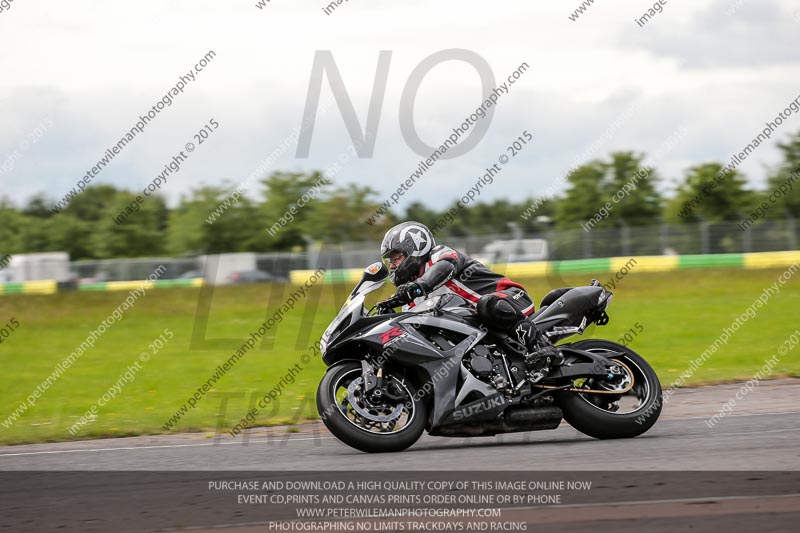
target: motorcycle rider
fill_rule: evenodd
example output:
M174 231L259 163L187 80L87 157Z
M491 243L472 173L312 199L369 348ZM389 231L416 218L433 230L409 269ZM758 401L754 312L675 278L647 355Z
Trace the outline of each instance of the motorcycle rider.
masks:
M397 288L397 299L406 305L405 309L413 307L431 296L451 292L457 294L473 304L482 323L489 327L506 333L522 345L528 370L546 372L546 367L563 361L558 351L527 318L535 311L535 305L523 286L489 269L479 262L463 253L445 245L437 245L431 232L425 225L414 221L407 221L393 227L385 235L381 245L381 256L390 271L390 280Z

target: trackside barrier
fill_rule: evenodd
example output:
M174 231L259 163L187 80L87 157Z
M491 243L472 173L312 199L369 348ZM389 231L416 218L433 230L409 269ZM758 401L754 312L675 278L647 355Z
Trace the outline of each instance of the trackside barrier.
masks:
M497 271L511 278L542 277L552 274L570 274L612 272L618 271L635 258L635 272L663 272L676 270L702 268L738 268L751 269L787 267L800 262L800 251L786 251L782 252L770 252L727 254L638 256L524 263L514 263L496 266ZM340 283L355 284L361 278L362 269L345 269L343 270L328 270L324 279L325 284ZM301 284L315 271L309 270L290 271L290 282L295 285Z
M97 292L134 290L144 286L146 289L155 288L180 287L199 287L203 285L203 278L194 279L163 280L149 281L131 281L107 282L83 284L76 288L80 291L93 291ZM54 294L58 292L58 283L54 280L0 284L0 295L25 294Z
M662 272L687 269L708 268L733 268L754 269L787 267L800 262L800 251L770 252L728 254L639 256L522 263L512 263L505 265L488 265L510 278L544 277L553 274L569 274L615 272L635 260L635 272ZM117 291L131 290L141 287L144 282L147 288L186 287L200 287L205 283L202 278L189 279L159 280L147 282L139 281L100 282L80 285L78 291ZM23 294L53 294L58 292L58 284L53 280L0 284L0 295ZM324 284L355 284L360 279L363 269L330 269L325 274ZM312 270L292 270L290 274L290 285L301 285L316 271Z

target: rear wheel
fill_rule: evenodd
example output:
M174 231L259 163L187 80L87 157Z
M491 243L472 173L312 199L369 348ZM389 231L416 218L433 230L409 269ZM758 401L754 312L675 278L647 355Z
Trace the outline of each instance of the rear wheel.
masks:
M659 417L662 407L662 390L657 376L647 361L630 348L611 341L590 339L576 343L572 347L582 350L591 351L609 350L623 354L609 358L619 363L625 374L622 378L611 382L595 378L587 379L576 385L580 388L609 391L607 393L575 392L561 391L556 394L556 398L564 413L564 418L576 429L590 436L601 439L637 437L650 429ZM614 390L619 390L621 394L614 394Z
M392 399L386 396L377 397L364 391L361 362L349 361L331 368L323 378L317 390L317 407L324 424L338 439L352 447L365 452L394 452L403 450L414 444L424 431L427 415L424 403L418 398L415 387L407 381L390 374L384 374L386 387Z

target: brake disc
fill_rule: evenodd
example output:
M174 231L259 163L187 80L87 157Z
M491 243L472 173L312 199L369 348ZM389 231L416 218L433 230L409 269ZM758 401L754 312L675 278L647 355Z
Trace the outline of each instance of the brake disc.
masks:
M401 415L403 410L403 405L401 402L395 406L391 413L384 415L376 415L364 409L361 404L369 404L369 401L363 396L363 389L361 389L362 378L358 377L350 383L347 389L348 393L347 397L348 401L355 411L365 418L372 421L384 423L398 419ZM355 395L356 390L360 390L362 394L360 398ZM380 407L385 408L389 406L385 405Z

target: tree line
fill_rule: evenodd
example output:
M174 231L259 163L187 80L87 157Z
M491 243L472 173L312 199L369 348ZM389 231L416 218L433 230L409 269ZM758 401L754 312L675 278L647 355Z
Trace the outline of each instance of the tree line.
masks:
M210 224L209 217L235 191L236 183L199 187L182 196L175 208L169 208L162 196L153 196L119 225L113 219L135 201L136 193L109 185L90 186L57 215L50 210L53 200L45 193L38 193L19 207L7 198L0 199L0 254L67 251L73 260L157 256L191 256L209 253L237 252L302 251L312 242L379 241L387 229L401 220L415 219L433 227L446 213L455 213L437 238L508 232L513 229L531 235L551 228L585 230L626 224L632 226L665 222L679 224L746 220L760 205L770 205L759 218L771 219L800 216L800 195L794 192L794 185L800 186L800 131L778 146L783 156L779 166L770 170L765 189L750 189L743 174L735 169L711 187L724 165L716 161L690 166L671 188L670 196L659 193L663 179L657 168L645 166L646 154L621 150L571 169L564 194L551 198L500 199L458 207L459 191L453 191L453 202L439 210L419 202L410 203L403 211L387 211L373 225L364 222L379 210L384 200L371 186L337 185L318 172L304 173L276 171L261 181L256 198L241 196ZM278 231L268 232L312 187L319 191L312 200L293 210L292 220ZM788 182L792 187L777 198L775 191Z

